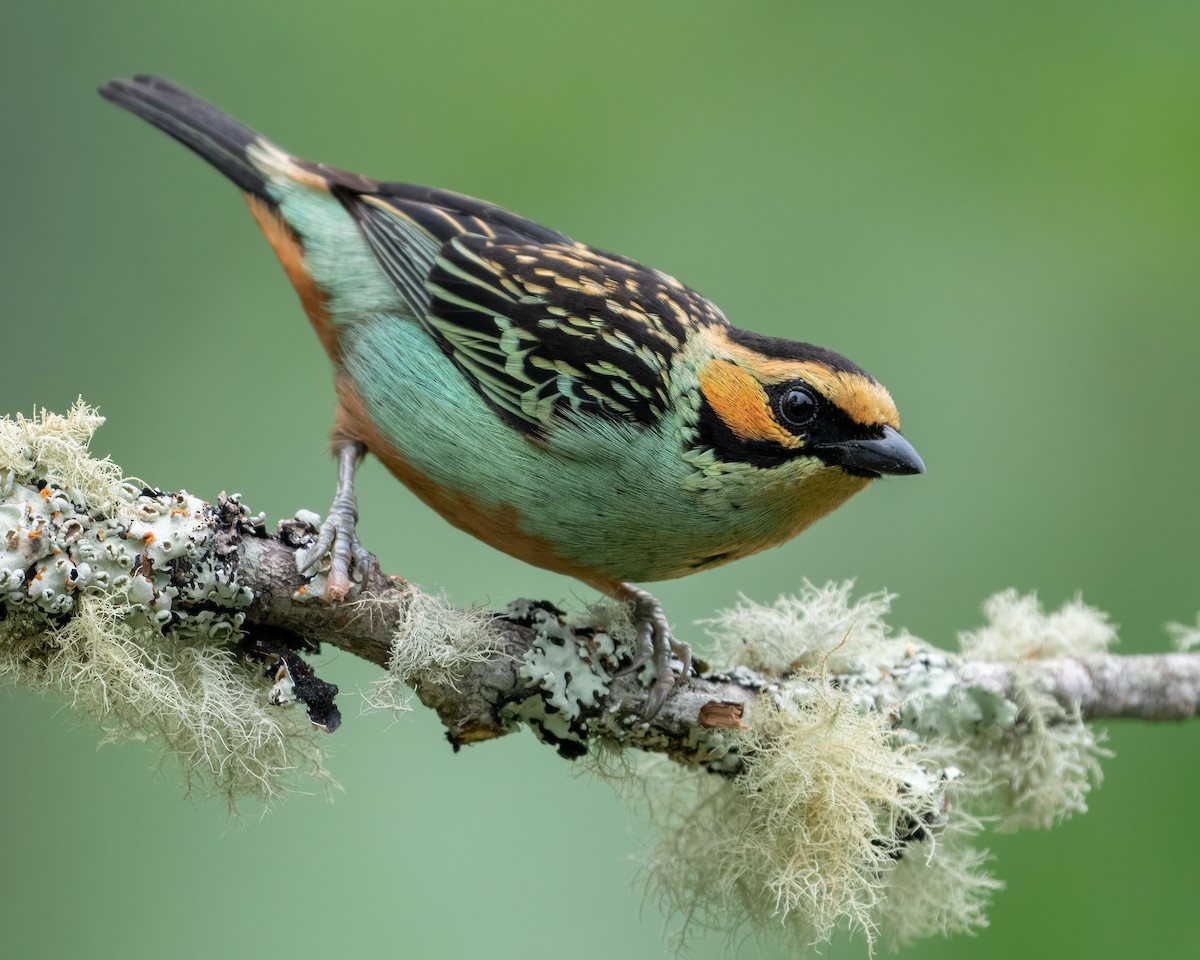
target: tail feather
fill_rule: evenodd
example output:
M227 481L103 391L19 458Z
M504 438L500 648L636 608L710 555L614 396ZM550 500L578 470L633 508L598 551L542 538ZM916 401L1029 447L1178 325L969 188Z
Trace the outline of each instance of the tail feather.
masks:
M139 116L191 149L210 163L246 192L270 202L263 175L248 156L250 145L265 143L257 133L198 97L162 78L148 75L137 75L131 81L115 80L98 89L101 96Z

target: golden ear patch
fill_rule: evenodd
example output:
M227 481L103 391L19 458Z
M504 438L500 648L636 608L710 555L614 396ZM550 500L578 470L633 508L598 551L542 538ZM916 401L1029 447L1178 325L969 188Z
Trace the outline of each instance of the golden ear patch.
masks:
M767 395L761 384L750 374L733 363L722 360L710 360L700 372L699 379L703 395L713 410L741 441L771 442L794 450L801 446L800 439L780 426L774 418Z

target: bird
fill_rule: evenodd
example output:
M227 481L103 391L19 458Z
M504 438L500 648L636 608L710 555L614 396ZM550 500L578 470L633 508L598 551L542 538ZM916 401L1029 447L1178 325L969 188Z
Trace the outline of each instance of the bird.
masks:
M593 247L492 204L447 190L378 180L298 158L190 92L160 77L142 75L107 83L98 92L190 148L236 184L287 274L332 366L336 406L330 444L338 469L335 497L311 547L297 557L302 574L327 568L325 601L339 602L371 559L358 538L355 471L368 452L440 516L491 546L533 565L568 575L630 606L636 640L626 672L638 671L648 686L643 715L652 719L693 667L690 646L675 637L659 601L640 584L687 576L784 543L882 476L923 474L925 464L900 429L897 407L887 389L857 364L826 348L735 328L712 302L666 273Z

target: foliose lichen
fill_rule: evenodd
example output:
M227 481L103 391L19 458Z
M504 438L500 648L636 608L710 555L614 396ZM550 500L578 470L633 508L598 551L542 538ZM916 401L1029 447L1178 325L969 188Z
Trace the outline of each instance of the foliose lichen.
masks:
M562 611L548 603L537 604L528 600L517 600L507 607L506 618L533 628L534 638L523 657L518 673L529 685L530 695L505 707L504 720L526 723L541 740L553 744L563 756L574 757L583 755L592 736L590 724L604 710L603 702L618 666L617 647L611 634L603 630L577 631Z
M247 795L268 801L278 796L299 766L325 778L319 749L298 719L270 708L264 685L228 642L237 639L252 592L238 581L235 550L224 550L221 525L258 526L233 496L215 508L186 492L167 494L122 477L115 464L89 456L88 441L103 419L80 401L65 417L52 414L0 419L0 659L0 672L36 689L62 693L78 712L105 725L109 737L157 738L165 753L178 759L186 782L202 784L234 801Z

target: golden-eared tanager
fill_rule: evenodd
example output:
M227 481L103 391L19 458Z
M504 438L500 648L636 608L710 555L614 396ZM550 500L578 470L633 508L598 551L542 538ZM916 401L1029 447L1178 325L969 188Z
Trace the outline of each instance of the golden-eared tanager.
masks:
M345 597L353 565L368 561L356 535L355 468L368 451L445 519L494 547L537 566L568 574L633 605L641 643L636 666L652 658L657 673L646 714L657 713L675 683L671 654L678 656L683 677L691 670L690 648L673 638L660 604L634 583L679 577L735 560L788 540L882 475L922 473L922 460L900 433L897 410L887 390L856 364L825 348L736 329L715 305L667 274L592 247L491 204L440 189L377 180L299 160L189 92L158 77L108 83L100 93L190 147L239 186L286 272L333 366L337 406L331 446L340 466L336 496L316 543L299 560L305 572L329 557L326 600Z

